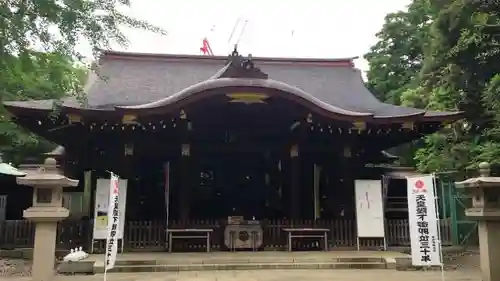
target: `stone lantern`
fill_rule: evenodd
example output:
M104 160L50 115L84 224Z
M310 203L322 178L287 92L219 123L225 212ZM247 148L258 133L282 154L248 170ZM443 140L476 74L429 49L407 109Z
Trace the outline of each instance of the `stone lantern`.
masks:
M47 158L44 164L35 170L26 170L26 176L17 179L17 184L34 187L33 198L33 206L23 211L23 217L29 220L35 222L35 240L33 252L33 268L32 272L33 280L38 281L48 281L54 278L54 270L57 227L58 222L68 217L70 212L62 206L63 187L74 187L78 185L78 180L70 179L60 174L57 168L56 160L52 158Z
M490 177L490 164L482 162L479 166L480 176L456 183L456 188L462 190L466 193L472 195L472 206L465 211L465 215L472 219L478 220L478 230L480 253L480 261L483 281L496 281L500 280L500 250L500 177Z

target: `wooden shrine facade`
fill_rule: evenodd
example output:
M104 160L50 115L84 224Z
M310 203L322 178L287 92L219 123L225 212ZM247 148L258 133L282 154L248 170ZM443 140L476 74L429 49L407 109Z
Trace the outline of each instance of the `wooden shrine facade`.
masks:
M78 175L87 170L97 171L97 175L112 171L129 181L127 207L127 217L134 220L165 217L165 189L169 191L171 219L216 219L233 215L260 218L315 219L319 218L354 217L354 179L380 179L381 171L366 168L366 163L380 163L388 160L381 151L435 132L462 115L458 112L433 112L381 103L364 87L359 71L353 68L352 59L329 60L244 58L235 51L227 58L216 57L182 56L104 52L100 62L100 75L106 79L90 74L87 88L87 102L79 103L72 98L64 99L59 106L58 115L54 117L52 101L5 102L5 106L12 114L18 124L64 147L68 173Z

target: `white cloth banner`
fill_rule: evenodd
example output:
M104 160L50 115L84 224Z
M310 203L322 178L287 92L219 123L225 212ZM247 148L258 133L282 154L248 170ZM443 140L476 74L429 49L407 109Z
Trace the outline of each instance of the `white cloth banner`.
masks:
M106 240L108 236L108 218L111 218L108 214L109 210L110 196L110 190L111 180L109 179L98 178L96 184L95 196L94 217L93 240ZM119 223L118 239L123 239L124 235L124 221L126 211L127 191L127 185L128 181L125 179L119 179L119 215L121 219Z
M111 174L110 184L110 188L109 190L110 194L109 198L108 223L108 230L106 246L105 267L106 270L112 269L115 264L118 248L118 242L119 220L119 178L115 174Z
M409 218L409 225L411 244L411 250L412 264L416 266L436 266L441 265L441 246L438 228L438 221L436 209L435 198L434 175L424 175L418 176L407 177L408 206Z

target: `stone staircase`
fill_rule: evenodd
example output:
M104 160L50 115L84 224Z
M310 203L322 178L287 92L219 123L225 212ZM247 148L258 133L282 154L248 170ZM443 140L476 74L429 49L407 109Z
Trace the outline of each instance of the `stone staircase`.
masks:
M395 259L380 257L328 257L317 258L305 256L297 256L288 258L262 258L253 258L221 257L217 258L211 257L197 260L191 259L178 259L174 264L173 260L149 259L138 259L120 260L116 261L115 267L107 272L167 272L190 271L225 270L247 270L270 269L395 269L396 265ZM63 265L59 269L60 273L68 273L72 274L83 273L104 273L104 264L93 261L82 261L76 263Z
M205 264L179 264L175 265L152 261L127 261L117 263L113 269L107 272L167 272L190 271L223 270L247 270L270 269L387 269L386 262L381 258L357 259L348 259L339 259L335 261L327 262L290 262L270 263L236 262ZM104 267L102 266L94 266L94 273L104 273Z

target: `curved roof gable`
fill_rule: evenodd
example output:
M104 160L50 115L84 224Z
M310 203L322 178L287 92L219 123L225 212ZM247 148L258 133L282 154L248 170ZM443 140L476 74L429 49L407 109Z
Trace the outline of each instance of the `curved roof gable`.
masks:
M337 109L347 114L351 112L353 116L370 116L374 118L393 118L421 116L442 120L457 119L459 112L434 112L382 103L365 87L360 71L354 68L352 58L335 60L315 59L253 58L244 58L235 52L229 57L219 57L142 54L111 52L105 52L100 60L99 77L92 73L86 86L88 105L85 110L129 110L161 105L206 89L208 84L238 86L238 80L262 80L251 84L287 91L331 111ZM31 102L14 102L6 103L7 108L18 107L36 109L53 109L47 101ZM83 109L81 105L70 98L63 102L64 108Z

